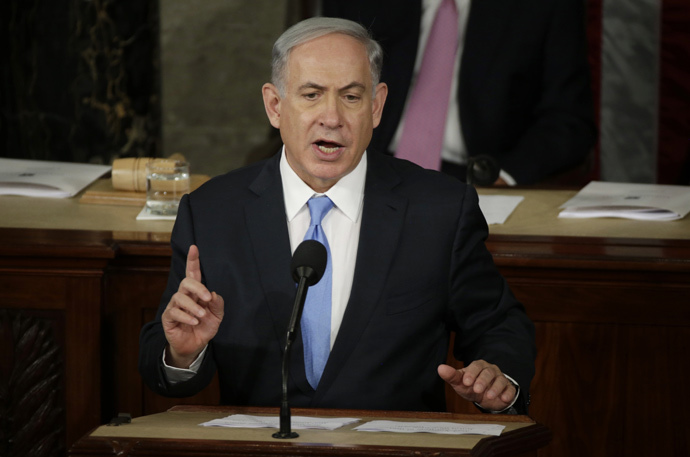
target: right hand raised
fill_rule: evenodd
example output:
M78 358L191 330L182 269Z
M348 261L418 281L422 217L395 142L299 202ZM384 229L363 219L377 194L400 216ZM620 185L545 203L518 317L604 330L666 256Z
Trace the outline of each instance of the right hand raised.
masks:
M166 363L171 366L187 369L217 332L224 315L224 302L221 296L209 291L201 281L201 275L198 246L191 245L188 253L186 267L186 276L181 282L177 291L172 297L162 315L162 324L168 344L166 355Z

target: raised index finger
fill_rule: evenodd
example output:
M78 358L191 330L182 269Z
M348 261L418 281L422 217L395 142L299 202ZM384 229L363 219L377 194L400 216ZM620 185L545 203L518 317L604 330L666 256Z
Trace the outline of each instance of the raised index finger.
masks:
M186 267L186 276L191 278L201 283L201 275L198 246L192 244L189 249L187 258Z

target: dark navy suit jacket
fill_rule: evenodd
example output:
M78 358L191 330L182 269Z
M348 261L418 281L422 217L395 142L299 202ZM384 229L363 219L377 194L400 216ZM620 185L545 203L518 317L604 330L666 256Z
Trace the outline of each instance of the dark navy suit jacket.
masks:
M301 339L292 346L289 393L291 406L404 410L444 410L444 383L437 373L437 366L446 360L450 331L457 332L455 354L461 360L483 359L496 364L520 383L525 400L534 371L535 346L532 324L498 272L484 243L488 231L474 189L446 175L422 169L412 163L381 154L369 154L359 246L352 290L342 324L318 388L314 392L305 378ZM182 199L171 241L173 254L170 276L157 318L142 329L140 345L140 371L146 383L157 393L170 396L188 396L199 392L218 371L222 404L279 406L281 397L281 361L296 288L290 272L291 254L279 167L279 156L215 178ZM191 380L170 386L161 368L161 355L166 343L159 317L185 273L186 254L191 243L199 247L203 282L225 299L225 315L216 338L212 340L199 373ZM526 405L521 401L517 410L526 412Z
M586 49L584 4L583 0L473 0L471 4L465 35L459 76L458 99L460 126L469 156L489 155L520 184L530 184L585 163L597 138ZM399 124L412 79L420 32L421 0L323 0L323 15L354 20L366 26L384 49L382 81L388 83L389 91L380 126L374 131L370 148L387 153L391 141Z

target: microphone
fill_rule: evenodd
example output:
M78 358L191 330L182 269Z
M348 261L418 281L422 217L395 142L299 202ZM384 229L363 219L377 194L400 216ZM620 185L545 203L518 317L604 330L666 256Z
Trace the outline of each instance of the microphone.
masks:
M291 265L292 277L298 283L302 278L306 278L309 286L315 285L321 278L326 269L327 259L327 252L325 246L316 240L305 240L296 249L292 259Z
M500 173L500 169L495 159L492 157L485 155L477 155L479 156L469 157L468 162L466 178L467 184L483 186L491 186L498 178Z
M295 338L306 298L307 288L319 282L324 273L327 263L327 251L324 245L315 240L305 240L296 249L291 262L292 277L298 284L291 316L288 327L285 348L282 361L282 399L280 411L280 430L272 435L274 438L285 439L299 437L297 433L291 431L291 417L288 399L288 390L287 385L289 369L290 352L292 344Z

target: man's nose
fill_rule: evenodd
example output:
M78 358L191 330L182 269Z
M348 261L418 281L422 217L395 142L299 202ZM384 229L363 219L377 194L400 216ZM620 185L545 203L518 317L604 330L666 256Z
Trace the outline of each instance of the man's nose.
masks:
M322 109L320 113L320 124L325 127L333 129L342 126L342 118L341 107L337 97L333 96L327 96L323 101Z

